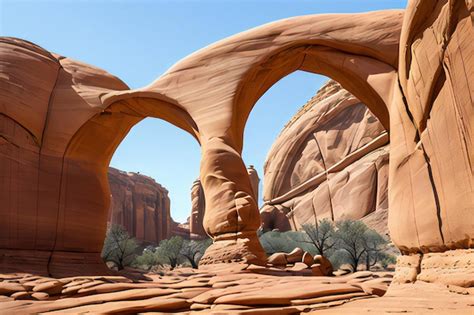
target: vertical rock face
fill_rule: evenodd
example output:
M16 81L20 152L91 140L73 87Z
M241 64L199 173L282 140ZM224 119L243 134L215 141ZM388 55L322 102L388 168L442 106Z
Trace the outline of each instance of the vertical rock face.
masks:
M249 165L249 166L247 169L247 173L248 173L252 188L252 189L254 193L254 198L257 202L258 204L259 196L259 187L260 179L256 170L253 165Z
M411 0L406 11L400 41L398 88L395 92L390 114L391 128L390 183L390 207L389 226L394 243L405 253L414 252L434 252L473 246L474 228L474 82L474 27L473 23L474 5L472 1L444 1Z
M205 210L205 198L203 189L201 183L202 182L198 179L192 183L194 184L191 189L191 214L189 222L189 230L191 238L200 238L207 237L206 233L203 226L203 221Z
M261 211L261 215L264 229L278 229L282 231L290 229L297 229L303 224L326 218L337 220L348 218L353 219L362 219L382 233L387 233L388 138L387 133L376 117L372 114L366 106L335 82L331 80L321 88L315 96L289 121L272 147L265 164L264 183L264 198L265 204Z
M141 242L148 243L158 244L161 240L169 238L172 233L172 220L170 214L170 201L167 190L150 177L135 173L121 171L114 168L109 168L108 175L111 194L111 202L109 214L109 222L113 224L118 224L124 226L131 235Z

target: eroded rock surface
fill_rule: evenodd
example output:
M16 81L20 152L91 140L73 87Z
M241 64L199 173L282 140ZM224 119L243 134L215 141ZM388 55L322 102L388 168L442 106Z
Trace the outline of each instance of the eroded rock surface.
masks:
M195 182L194 180L191 190L191 215L189 221L189 226L190 234L191 238L197 238L195 239L203 238L207 236L203 226L203 221L205 210L205 196L201 182L198 178Z
M277 229L284 232L290 228L295 230L300 228L302 224L315 222L325 218L333 220L350 219L361 219L383 234L387 234L388 198L387 194L388 176L388 160L389 150L387 133L382 125L365 105L334 81L329 81L318 92L287 124L271 148L265 164L264 185L264 196L265 206L261 209L262 227L266 230Z
M196 270L185 268L175 270L164 275L152 274L142 274L132 270L125 271L120 274L97 277L86 276L62 278L39 277L27 274L0 274L0 313L19 313L23 314L44 313L132 313L154 311L177 314L186 314L190 311L205 314L231 314L239 312L258 314L265 312L281 313L283 309L294 315L318 307L329 306L336 301L343 303L356 299L372 298L371 288L378 288L385 292L391 280L390 273L371 273L363 272L340 277L317 277L295 270L283 270L252 265L230 265L226 264Z

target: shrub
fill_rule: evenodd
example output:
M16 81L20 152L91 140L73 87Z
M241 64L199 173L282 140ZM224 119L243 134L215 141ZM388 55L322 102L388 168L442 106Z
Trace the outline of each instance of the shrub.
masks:
M206 240L201 240L197 241L195 240L187 241L189 240L184 241L183 245L179 254L190 264L192 268L197 268L200 260L204 254L205 250L212 244L212 239L204 239Z
M366 266L366 270L369 270L373 266L383 257L385 248L388 243L386 239L374 230L370 229L361 221L349 220L339 221L336 225L337 227L335 233L335 237L337 240L337 247L345 251L347 255L347 262L351 267L354 272L358 270L358 267L361 262L364 262Z
M159 259L161 258L156 254L156 248L152 248L148 247L143 250L142 255L136 257L133 265L139 268L148 270L154 266L163 265L163 261Z
M284 232L270 231L264 233L260 235L260 242L265 251L269 255L278 252L283 252L288 253L297 247L299 247L311 253L315 252L314 246L308 244L305 234L299 231L292 231Z
M162 262L171 266L172 270L178 265L180 257L180 252L182 248L184 241L182 237L178 236L174 236L169 239L162 240L157 248L155 253L157 256L158 261Z
M157 248L145 248L142 254L135 259L135 266L148 270L156 266L162 266L169 265L171 270L181 264L188 264L193 268L197 268L200 260L207 248L212 243L212 239L200 240L202 241L186 240L179 236L174 236L169 239L162 240Z
M125 228L119 225L112 224L114 225L109 226L104 243L103 249L101 254L102 258L105 262L113 262L118 269L118 270L122 270L125 266L130 266L134 260L136 251L138 247L137 243L134 238L131 238Z

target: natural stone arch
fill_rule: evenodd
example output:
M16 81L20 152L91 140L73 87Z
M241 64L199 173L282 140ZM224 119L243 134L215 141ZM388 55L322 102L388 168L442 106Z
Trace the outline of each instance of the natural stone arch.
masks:
M88 253L88 248L96 249L100 232L91 233L91 238L74 243L77 230L59 226L60 214L80 216L82 211L59 211L69 194L84 193L83 168L74 166L90 163L91 154L80 138L94 128L94 117L110 106L136 103L140 110L159 100L164 112L177 114L173 123L192 133L202 146L201 177L206 198L205 230L215 241L201 261L208 263L235 260L262 263L265 257L255 232L260 223L257 206L247 172L241 157L243 132L247 117L257 99L280 78L298 69L324 74L336 80L365 103L389 130L391 142L389 188L390 209L389 223L394 243L405 252L428 252L472 247L474 197L472 139L472 101L474 93L469 82L473 75L473 50L472 3L468 1L447 1L411 0L402 26L402 11L383 11L364 14L304 16L271 23L226 39L199 51L178 63L149 86L130 92L124 83L101 70L47 52L36 46L16 40L2 40L1 54L9 80L3 80L0 122L1 175L8 180L1 182L1 196L7 206L0 209L0 213L10 219L0 222L0 251L3 256L2 268L36 265L61 267L69 263L65 273L86 272L82 265L99 265L97 252ZM65 228L62 243L72 240L66 252L59 252L55 232ZM93 162L88 176L101 185L103 178L95 175L101 168ZM10 181L24 188L22 200L18 199ZM77 180L72 191L63 187ZM92 124L82 132L76 133L87 122ZM433 275L428 272L422 278L430 280ZM14 48L2 49L5 42ZM68 203L81 203L73 197ZM21 56L22 48L30 51ZM102 195L101 208L107 196Z
M110 193L107 172L110 161L115 151L132 127L145 118L156 118L164 120L186 131L198 141L198 132L192 119L182 110L170 104L168 100L161 100L156 94L153 98L142 96L135 96L129 99L121 99L104 108L101 112L90 119L80 128L68 144L64 157L61 183L60 200L53 252L48 269L49 273L55 274L68 273L68 269L74 268L68 258L64 260L60 257L66 253L80 250L91 255L101 252L106 228L107 216L110 205ZM98 222L90 224L91 217Z
M149 116L165 119L187 131L197 138L202 147L201 178L206 198L205 229L215 242L202 261L206 263L239 260L263 263L265 256L255 233L260 223L258 208L246 168L241 157L243 128L252 106L265 91L280 78L300 68L329 75L343 82L345 77L358 80L345 83L357 90L362 86L374 97L373 107L381 116L381 120L386 122L386 91L377 89L377 84L367 84L367 72L357 73L359 62L369 59L378 65L375 71L392 75L396 66L398 37L402 15L401 11L386 11L367 14L306 16L275 22L221 41L184 59L148 87L131 91L117 79L98 69L62 57L50 55L39 48L29 46L30 50L41 51L56 68L56 82L47 88L52 91L47 108L42 133L47 140L40 143L39 155L51 174L38 175L50 192L44 193L36 192L37 201L40 205L33 220L46 222L40 225L39 241L44 245L7 245L6 249L43 249L51 273L69 272L80 265L71 264L77 254L90 258L82 262L91 265L99 265L98 252L105 230L105 223L84 229L92 222L86 213L96 211L100 221L105 222L108 198L105 170L113 151L129 129L142 118ZM348 57L356 61L342 68L334 63ZM259 88L246 87L245 82L259 82ZM18 111L9 116L24 118ZM63 111L71 105L76 111ZM388 84L385 77L382 85ZM373 32L375 26L380 32Z
M2 99L0 121L0 173L3 179L0 183L0 216L0 265L3 272L16 270L55 275L69 274L102 273L106 272L100 256L104 238L110 199L107 175L108 166L114 151L132 127L146 117L153 117L165 120L189 133L199 142L199 133L193 119L171 99L156 93L150 95L138 92L121 94L119 99L114 97L114 91L128 90L127 86L117 78L100 69L66 58L52 54L33 44L12 38L3 38L0 42L0 55L5 65L6 79L1 81ZM110 103L102 102L101 97L108 93Z
M207 252L201 263L241 260L263 263L265 256L256 236L256 231L260 224L258 208L241 155L245 123L254 104L263 93L281 78L299 69L326 75L340 82L347 89L366 103L388 130L389 126L388 112L392 88L395 84L398 55L398 44L403 12L394 10L351 15L315 15L292 18L268 24L228 38L195 53L179 62L152 84L137 91L161 94L176 100L194 119L199 129L202 148L201 177L206 199L206 212L204 218L204 226L208 234L213 237L215 242Z

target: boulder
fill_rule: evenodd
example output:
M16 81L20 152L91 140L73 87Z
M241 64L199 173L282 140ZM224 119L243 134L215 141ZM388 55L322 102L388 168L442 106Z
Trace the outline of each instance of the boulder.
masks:
M275 253L268 257L268 263L275 266L286 266L288 262L287 261L286 254L284 253Z
M288 270L295 271L302 271L308 269L308 267L305 263L301 262L297 262Z
M313 257L310 253L306 252L303 254L302 261L302 262L306 264L309 268L310 267L312 266L314 262L314 258Z
M315 257L314 255L314 260L315 264L319 264L321 269L322 273L326 276L332 275L333 269L331 262L325 257L320 255L316 255Z
M287 254L285 254L287 262L290 263L292 263L301 262L304 254L304 251L300 248L298 247L294 249L294 250Z
M25 291L25 288L20 284L16 283L4 282L0 282L0 295L10 295L17 292L21 291Z
M49 294L50 295L58 294L61 293L64 284L62 282L54 280L55 281L52 281L41 283L32 288L35 293L36 292L44 292Z

